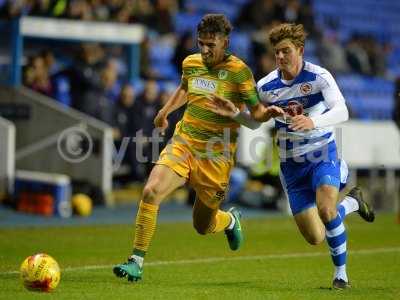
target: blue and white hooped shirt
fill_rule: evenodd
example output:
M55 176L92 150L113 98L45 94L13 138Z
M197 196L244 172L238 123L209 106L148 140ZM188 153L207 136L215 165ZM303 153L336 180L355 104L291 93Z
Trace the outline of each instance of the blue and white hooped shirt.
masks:
M330 72L323 68L308 62L304 62L303 67L299 75L291 81L286 81L281 78L281 72L277 69L258 81L257 88L261 101L266 104L273 105L281 107L285 110L297 114L302 113L313 119L327 112L333 107L338 104L345 105L345 100ZM287 158L300 156L317 149L325 145L334 140L334 126L318 127L317 123L315 129L306 131L293 131L287 127L291 122L290 117L277 117L275 120L275 126L278 131L278 143L280 150L280 158Z

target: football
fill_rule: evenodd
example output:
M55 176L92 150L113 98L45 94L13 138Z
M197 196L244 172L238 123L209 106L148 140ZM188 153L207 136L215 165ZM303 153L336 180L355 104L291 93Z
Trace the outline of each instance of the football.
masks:
M55 289L59 283L61 274L59 266L55 259L48 255L43 253L39 253L26 258L21 265L20 270L20 277L23 284L28 290L45 292L49 292Z

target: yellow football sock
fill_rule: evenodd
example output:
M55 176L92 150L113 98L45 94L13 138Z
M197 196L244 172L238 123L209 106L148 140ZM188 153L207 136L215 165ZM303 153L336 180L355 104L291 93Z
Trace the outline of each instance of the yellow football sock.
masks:
M147 203L141 201L139 207L136 219L136 227L134 243L134 254L141 255L139 256L144 256L149 247L152 238L156 228L157 218L159 206Z
M220 232L226 229L230 224L232 220L230 214L224 211L220 210L219 209L215 217L216 220L214 230L213 228L212 233L215 233Z

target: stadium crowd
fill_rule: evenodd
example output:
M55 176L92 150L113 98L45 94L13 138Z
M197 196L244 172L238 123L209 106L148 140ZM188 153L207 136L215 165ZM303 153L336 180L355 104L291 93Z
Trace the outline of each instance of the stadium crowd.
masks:
M114 137L118 144L124 136L134 136L138 130L143 130L144 136L150 136L153 129L153 119L162 104L174 88L174 84L178 81L183 58L196 51L195 37L191 31L179 32L174 17L179 13L195 14L198 9L194 1L172 0L0 0L0 18L9 19L24 15L92 21L102 21L144 24L149 29L146 37L141 46L140 73L141 80L136 82L127 81L126 59L123 47L91 43L51 45L37 41L28 42L26 52L29 57L24 67L23 85L47 96L54 98L68 106L75 108L109 124L114 128ZM271 46L267 42L267 33L272 26L281 22L303 23L309 35L310 42L315 50L312 57L316 59L334 74L356 73L383 77L387 76L386 58L392 47L387 41L382 42L373 36L354 32L344 44L338 36L337 20L332 19L329 28L322 29L316 25L312 0L243 0L231 5L237 9L232 20L236 31L248 33L250 49L245 61L252 67L256 81L275 68L275 61ZM164 74L155 68L152 62L151 49L154 40L162 40L173 47L173 54L167 63L174 67L173 74ZM135 166L132 176L141 181L146 175L148 167L142 170L133 157L126 157L127 162ZM167 137L171 136L174 125L183 111L179 111L173 117ZM145 149L152 146L143 141Z

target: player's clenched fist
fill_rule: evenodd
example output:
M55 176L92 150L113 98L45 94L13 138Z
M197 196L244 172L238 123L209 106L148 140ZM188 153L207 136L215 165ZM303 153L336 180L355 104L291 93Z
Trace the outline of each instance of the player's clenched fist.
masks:
M164 132L168 126L168 120L166 115L161 111L159 111L154 120L154 124L156 128L160 129L163 134Z
M285 113L283 109L277 106L271 105L273 106L270 106L266 107L266 114L270 115L268 116L272 118L273 118L284 115Z
M309 117L302 115L298 115L292 118L292 123L293 124L289 125L289 128L295 131L299 131L310 130L315 128L315 126L313 122Z

